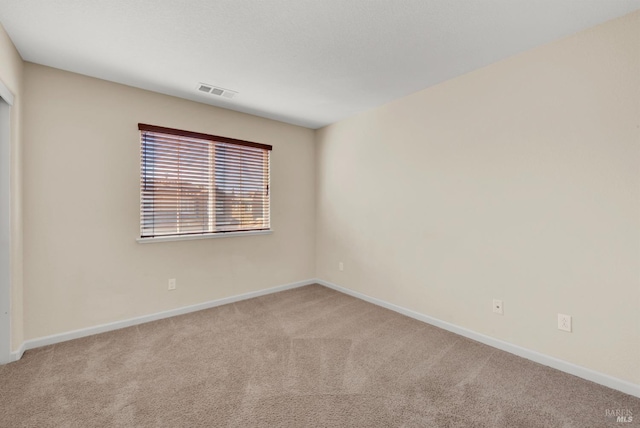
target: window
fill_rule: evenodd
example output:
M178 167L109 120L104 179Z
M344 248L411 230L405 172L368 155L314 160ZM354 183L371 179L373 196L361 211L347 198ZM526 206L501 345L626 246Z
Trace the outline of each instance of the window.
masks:
M143 124L139 124L141 139L141 238L213 234L247 231L262 231L270 229L269 167L271 146L262 144L222 137Z

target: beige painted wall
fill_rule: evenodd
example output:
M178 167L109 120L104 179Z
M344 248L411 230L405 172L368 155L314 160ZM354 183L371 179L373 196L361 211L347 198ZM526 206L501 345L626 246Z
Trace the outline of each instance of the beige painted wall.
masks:
M24 185L25 338L30 339L143 315L312 278L315 273L314 132L307 129L137 89L46 67L27 63L25 70ZM139 232L139 122L250 140L272 145L272 234L268 235L142 244L135 242ZM167 278L177 278L177 290L167 291Z
M11 222L11 300L11 325L12 329L11 346L12 350L17 350L23 342L23 243L22 208L22 146L21 141L22 137L23 75L23 61L1 24L0 27L0 79L14 96L14 104L11 110Z
M317 131L317 273L321 278L380 299L631 382L640 382L640 15L636 13L492 65ZM556 329L557 312L573 315L574 333L565 333ZM505 316L492 314L492 298L504 299ZM346 263L344 272L338 271L338 261Z

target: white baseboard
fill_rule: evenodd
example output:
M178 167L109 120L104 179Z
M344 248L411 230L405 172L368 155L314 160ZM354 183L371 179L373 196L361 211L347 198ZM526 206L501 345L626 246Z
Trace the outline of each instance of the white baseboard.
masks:
M297 282L219 299L179 308L128 319L90 327L57 334L29 340L23 343L19 350L11 354L15 356L15 360L19 360L25 350L32 349L97 334L120 329L153 321L184 314L224 305L265 295L308 285L315 283L316 281L312 279Z
M11 361L13 362L17 361L21 359L23 354L25 351L25 344L24 341L16 351L11 352Z
M361 293L317 278L314 282L324 286L410 317L485 344L530 360L605 386L640 398L640 385L623 380L550 356L525 348L443 321Z
M11 353L13 361L19 360L26 349L31 349L141 324L157 320L207 309L316 283L429 324L533 361L608 387L640 398L640 386L578 365L497 339L402 307L320 279L306 280L202 303L138 317L53 335L29 340L25 342L15 351Z

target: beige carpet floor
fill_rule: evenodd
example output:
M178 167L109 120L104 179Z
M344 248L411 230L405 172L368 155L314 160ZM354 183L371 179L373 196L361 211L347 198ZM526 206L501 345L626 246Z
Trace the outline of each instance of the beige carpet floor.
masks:
M0 427L11 427L363 427L635 427L640 419L640 399L633 397L529 361L315 284L237 303L28 351L19 362L0 367ZM606 416L606 410L631 410L635 421L625 424Z

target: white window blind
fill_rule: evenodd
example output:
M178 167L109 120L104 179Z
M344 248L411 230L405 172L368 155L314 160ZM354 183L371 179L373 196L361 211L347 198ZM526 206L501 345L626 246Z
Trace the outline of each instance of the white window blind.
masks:
M139 124L141 139L141 238L263 230L270 230L269 169L271 146L252 142L143 124Z

